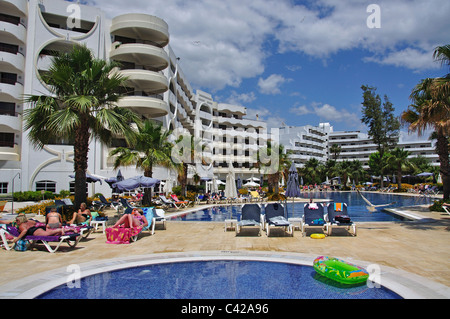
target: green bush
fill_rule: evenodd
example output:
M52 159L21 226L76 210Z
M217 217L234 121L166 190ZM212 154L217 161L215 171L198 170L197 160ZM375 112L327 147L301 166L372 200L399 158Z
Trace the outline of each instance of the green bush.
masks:
M24 192L14 192L13 195L14 201L20 202L27 201L40 201L44 199L45 200L50 200L55 198L55 194L54 193L49 191L45 191L43 195L40 191L26 191Z
M443 212L445 212L443 208L442 209L443 200L436 200L429 208L430 211ZM450 204L450 200L446 200L445 202Z

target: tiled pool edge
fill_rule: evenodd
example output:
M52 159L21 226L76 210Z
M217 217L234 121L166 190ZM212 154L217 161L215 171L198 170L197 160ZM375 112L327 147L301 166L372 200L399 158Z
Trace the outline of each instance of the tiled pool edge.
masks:
M93 261L80 264L81 273L82 277L115 270L152 264L192 261L227 260L246 260L280 262L311 266L316 255L310 255L301 253L253 251L197 251L191 252L161 253ZM407 299L450 299L450 288L444 285L405 271L381 265L380 284ZM65 267L36 274L11 282L0 287L0 299L31 299L59 285L67 283L72 273ZM369 267L370 263L347 258L345 259L350 262L365 267ZM340 258L345 257L334 256Z

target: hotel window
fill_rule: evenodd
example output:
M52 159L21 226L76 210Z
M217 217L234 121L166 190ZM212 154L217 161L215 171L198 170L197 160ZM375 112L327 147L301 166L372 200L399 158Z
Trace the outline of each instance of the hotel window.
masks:
M8 193L8 183L6 182L2 182L4 183L0 183L0 194L4 194Z
M44 181L40 181L36 182L36 191L43 191L41 190L47 191L56 192L56 182L47 180L42 180Z
M72 195L75 194L75 182L73 181L72 180L69 184L69 190ZM86 193L88 193L88 183L86 183Z

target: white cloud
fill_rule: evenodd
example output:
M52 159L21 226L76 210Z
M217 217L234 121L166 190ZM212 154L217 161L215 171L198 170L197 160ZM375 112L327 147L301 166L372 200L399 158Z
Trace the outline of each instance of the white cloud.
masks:
M238 87L244 79L259 77L263 74L267 57L277 51L281 53L299 53L326 61L332 54L345 50L359 48L368 51L366 62L405 67L415 70L433 67L428 52L436 46L448 43L450 1L446 0L376 0L381 9L381 29L369 29L365 23L370 13L366 12L368 0L351 0L347 1L323 0L301 4L288 0L255 0L251 1L231 0L222 1L198 0L128 0L125 7L123 0L86 0L87 4L101 7L107 14L109 18L130 12L137 12L155 15L165 20L168 24L171 37L170 44L177 56L181 57L180 65L193 87L204 88L215 92L228 86ZM278 92L279 88L276 84L269 85L266 78L262 83L269 91ZM275 49L270 52L266 46L268 38Z
M340 122L344 121L348 123L353 123L359 120L358 116L354 113L349 112L345 109L337 109L333 106L328 104L323 104L322 106L315 105L313 108L316 115L322 120L324 120L336 122Z
M256 98L255 94L254 92L244 93L240 94L235 91L232 91L231 95L226 99L226 102L230 104L238 105L245 104L253 102Z
M269 78L263 79L264 78L259 78L258 82L258 86L260 90L261 93L268 94L279 94L281 93L280 86L284 83L290 81L290 79L285 79L282 75L278 74L273 74L268 77Z
M345 109L339 109L327 103L323 104L321 103L313 102L310 107L303 105L291 107L289 111L297 116L301 116L309 114L313 114L319 117L319 121L342 122L350 123L353 125L360 122L358 117L356 113L352 113Z
M307 107L308 106L302 105L301 106L293 107L290 110L290 112L300 116L312 113L314 112Z
M424 51L416 49L411 48L407 48L400 51L392 52L386 55L379 57L368 57L364 58L364 62L374 62L385 65L393 65L397 67L403 67L411 69L416 71L430 69L437 69L440 67L439 64L434 62L432 58L432 51Z

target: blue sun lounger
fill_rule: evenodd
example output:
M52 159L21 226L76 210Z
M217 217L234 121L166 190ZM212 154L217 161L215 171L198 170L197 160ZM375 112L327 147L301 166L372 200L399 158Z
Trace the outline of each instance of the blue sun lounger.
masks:
M265 205L265 209L264 222L267 235L268 237L270 233L270 228L283 228L286 232L292 236L294 234L293 230L293 226L285 217L284 205L276 203L270 203Z
M301 228L302 236L306 236L306 229L311 227L316 228L320 228L328 235L328 222L326 221L326 217L324 213L324 206L320 203L312 203L311 205L307 203L304 206L304 213L302 217Z
M258 235L260 236L262 227L261 208L258 204L245 204L242 208L240 221L236 223L236 235L240 233L242 228L247 227L258 227L259 229Z
M328 235L331 235L333 227L343 227L347 229L355 237L357 232L356 228L357 228L356 224L352 221L348 215L347 208L347 203L330 203L327 207L328 231Z

